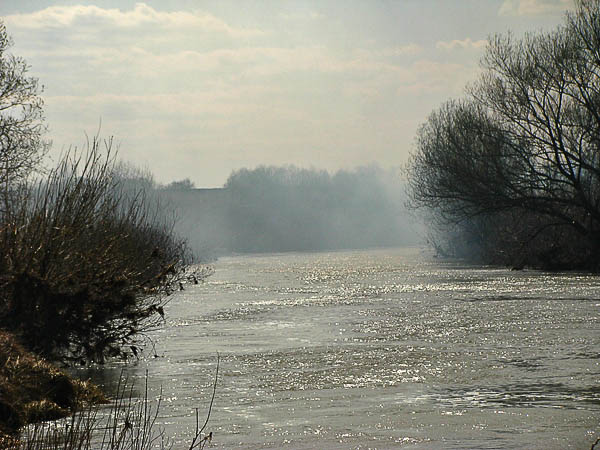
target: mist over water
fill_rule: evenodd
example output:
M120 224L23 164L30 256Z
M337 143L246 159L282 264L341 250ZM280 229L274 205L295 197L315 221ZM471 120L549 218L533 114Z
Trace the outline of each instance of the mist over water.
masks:
M438 260L414 248L314 253L294 253L222 257L214 264L215 274L202 285L190 285L175 295L166 309L167 325L154 333L158 358L147 358L126 371L141 387L145 369L149 371L151 396L158 397L162 385L163 403L159 420L181 448L195 426L194 408L206 412L212 390L217 351L222 357L216 398L208 429L214 433L212 448L340 448L574 449L589 448L596 437L600 416L599 362L600 288L599 277L574 273L519 272ZM101 381L110 387L122 367L117 364L100 369Z
M335 249L384 247L416 244L419 239L417 222L405 208L405 185L396 171L385 171L375 166L362 167L349 171L339 171L333 174L315 169L302 169L294 167L261 167L254 169L242 169L232 173L222 189L168 189L161 192L166 204L174 207L180 219L176 230L186 237L200 258L218 254L296 251L314 251Z

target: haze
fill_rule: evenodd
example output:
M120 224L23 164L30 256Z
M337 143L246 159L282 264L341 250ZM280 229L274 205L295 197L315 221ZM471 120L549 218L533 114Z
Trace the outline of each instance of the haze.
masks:
M232 1L222 0L92 1L2 0L0 12L15 43L12 53L24 57L46 88L43 94L53 157L69 146L85 143L85 134L96 134L101 121L101 135L114 135L123 159L151 170L162 184L187 177L200 187L221 187L233 170L261 165L291 165L335 171L375 163L385 169L401 166L406 160L418 125L443 101L460 95L466 83L475 77L487 36L496 32L533 30L556 27L571 2L563 0L519 0L289 1Z

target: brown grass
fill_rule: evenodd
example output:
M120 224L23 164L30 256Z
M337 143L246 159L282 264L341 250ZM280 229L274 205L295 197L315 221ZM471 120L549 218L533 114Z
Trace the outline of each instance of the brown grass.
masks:
M161 396L155 401L149 400L148 381L147 374L142 398L135 398L134 393L134 386L121 374L115 397L108 406L101 409L90 402L78 401L71 411L58 407L55 403L45 399L28 403L31 408L40 408L42 416L29 415L29 419L43 420L22 427L21 433L0 434L0 448L10 450L109 450L130 450L173 449L173 442L165 433L164 429L156 423L161 404ZM209 421L215 397L219 368L218 358L212 395L205 421L201 424L198 410L196 408L196 428L187 445L188 450L203 449L212 441L213 433L204 433ZM96 398L97 391L85 389L86 398ZM75 383L76 390L87 388L86 383ZM67 413L70 415L57 421L53 413L62 418Z
M11 334L5 331L0 331L0 433L9 436L15 436L20 428L28 423L57 419L68 415L83 404L92 403L107 402L106 398L99 389L90 382L75 380L65 373L43 359L38 358L24 349Z

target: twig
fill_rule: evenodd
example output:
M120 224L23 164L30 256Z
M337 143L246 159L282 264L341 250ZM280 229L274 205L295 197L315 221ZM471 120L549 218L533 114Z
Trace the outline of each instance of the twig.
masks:
M220 364L220 356L217 351L217 364L213 386L213 390L211 399L206 419L202 427L198 430L199 424L199 415L197 407L196 410L196 430L195 435L190 445L189 450L192 450L196 448L203 448L212 438L212 432L203 439L199 441L196 441L200 438L208 423L210 418L213 404L215 399L218 376Z

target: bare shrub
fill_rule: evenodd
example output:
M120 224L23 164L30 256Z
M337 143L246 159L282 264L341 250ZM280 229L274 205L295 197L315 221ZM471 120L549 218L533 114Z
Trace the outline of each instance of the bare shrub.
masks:
M172 233L172 220L164 214L160 206L148 201L143 190L124 189L114 168L115 163L111 140L102 142L95 137L85 152L70 151L47 177L32 184L5 191L0 228L0 327L12 331L27 348L45 357L64 360L102 362L105 357L136 355L145 338L145 332L160 324L164 315L163 306L182 278L185 265L189 260L184 241Z
M162 392L154 402L150 397L148 386L148 373L146 372L143 397L137 399L134 395L134 385L121 373L114 399L108 408L103 411L92 405L77 409L73 415L60 421L37 423L26 427L22 436L7 443L7 448L13 450L36 450L40 449L51 450L132 450L169 449L173 448L173 442L166 434L164 429L157 422L162 400ZM202 449L212 441L212 432L204 434L209 421L216 392L220 361L218 356L211 400L204 423L200 426L198 409L196 409L196 426L188 445L189 450Z

